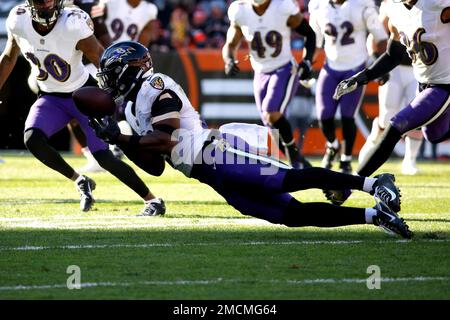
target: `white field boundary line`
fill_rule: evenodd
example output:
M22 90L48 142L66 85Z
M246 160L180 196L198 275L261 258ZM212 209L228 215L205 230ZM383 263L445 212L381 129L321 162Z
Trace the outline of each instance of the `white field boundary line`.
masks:
M280 280L276 279L268 280L257 280L253 279L249 280L241 279L228 279L216 278L218 279L194 280L157 281L123 282L101 282L81 283L79 288L108 287L122 287L145 286L172 286L209 285L233 283L238 283L242 284L249 283L266 283L292 285L329 284L345 284L352 283L356 284L363 283L367 283L367 279L355 278L342 278L344 279L329 278L289 280ZM419 276L415 277L381 278L380 283L413 282L423 282L440 281L445 282L450 281L450 277L443 276L433 277ZM67 284L54 284L52 285L27 285L5 286L0 287L0 291L42 290L49 289L67 289Z
M95 249L118 249L116 248L142 249L162 247L166 247L205 246L255 246L278 245L341 245L364 244L370 243L383 244L398 244L417 243L416 241L404 240L381 240L377 241L365 240L334 240L336 241L321 240L313 241L306 240L304 241L258 241L236 242L231 242L183 243L158 243L136 244L96 244L74 245L48 246L29 246L7 247L0 247L0 252L5 251L30 251L53 250L72 250ZM418 242L422 243L424 242L431 243L446 243L450 242L450 239L425 239Z

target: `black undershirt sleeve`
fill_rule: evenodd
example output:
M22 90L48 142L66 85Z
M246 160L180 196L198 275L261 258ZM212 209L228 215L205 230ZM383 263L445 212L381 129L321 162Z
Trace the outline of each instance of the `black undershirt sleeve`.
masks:
M312 61L316 46L316 38L315 33L311 27L310 26L307 20L303 18L302 22L300 24L297 28L293 29L298 33L306 37L304 46L306 51L306 54L304 58L305 59L311 62Z
M376 79L392 70L404 60L404 56L407 55L406 49L399 41L391 40L388 41L387 51L380 56L365 72L368 81Z

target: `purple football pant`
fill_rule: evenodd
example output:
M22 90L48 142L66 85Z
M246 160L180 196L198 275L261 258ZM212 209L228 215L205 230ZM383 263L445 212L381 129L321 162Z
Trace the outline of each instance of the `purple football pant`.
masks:
M88 125L88 118L77 109L71 97L61 97L53 95L44 95L39 97L31 107L25 123L25 131L32 128L36 128L42 131L48 138L65 127L73 118L77 119L87 139L87 145L92 153L100 150L104 150L108 149L108 145L96 136L94 130Z
M282 186L285 175L289 168L281 163L279 168L277 163L274 159L271 165L267 162L267 158L248 153L244 151L237 150L232 147L224 149L216 146L211 153L216 162L212 164L208 164L204 162L194 165L191 177L209 185L217 192L232 206L243 214L266 220L272 223L282 223L284 213L292 199L290 194L281 191ZM274 174L264 174L265 170L269 165L277 168L271 172Z
M254 95L257 108L260 113L261 118L264 124L268 125L263 116L263 112L280 112L284 114L286 112L286 108L292 98L295 94L298 88L298 75L293 70L294 66L290 61L289 63L269 73L255 72L253 83Z
M396 114L390 121L391 125L401 132L402 134L421 127L425 137L429 141L434 143L439 142L448 137L450 129L450 93L449 86L446 88L438 86L431 86L420 91L409 105Z
M365 86L357 88L356 90L343 96L337 100L333 99L334 92L338 84L342 81L351 77L365 68L365 63L351 70L343 71L338 71L331 69L326 63L319 74L315 98L317 115L318 119L321 120L333 119L339 105L342 118L354 118L355 115L361 103L365 90Z

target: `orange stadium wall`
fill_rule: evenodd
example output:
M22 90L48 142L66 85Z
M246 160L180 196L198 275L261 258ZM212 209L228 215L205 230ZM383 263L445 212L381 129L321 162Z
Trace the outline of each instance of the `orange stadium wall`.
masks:
M253 92L251 86L253 74L247 54L245 50L240 51L238 55L240 72L236 77L226 77L223 71L224 67L220 50L208 49L195 50L184 49L169 53L152 53L156 70L169 75L181 84L195 107L210 126L218 126L224 123L238 121L256 123L261 123L254 102ZM353 153L357 155L365 141L365 137L370 130L372 119L378 115L377 84L371 82L367 87L364 100L358 115L358 132ZM322 155L324 151L325 140L314 118L305 135L303 150L306 155ZM324 57L320 56L314 67L316 77L323 63ZM301 50L294 53L300 61ZM311 112L315 115L314 105L311 104ZM339 127L337 135L342 137Z

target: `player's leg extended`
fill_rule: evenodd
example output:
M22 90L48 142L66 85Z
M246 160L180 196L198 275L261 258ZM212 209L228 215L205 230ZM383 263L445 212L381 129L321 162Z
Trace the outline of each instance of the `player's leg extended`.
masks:
M44 95L37 100L31 108L25 124L24 139L25 145L35 157L47 166L60 173L71 180L75 181L77 189L81 196L80 207L82 211L86 211L90 210L93 204L92 190L95 189L95 182L87 177L79 175L60 155L54 148L49 145L48 138L66 126L72 117L66 110L71 107L73 103L70 97L64 98L48 95Z
M389 125L384 132L380 142L369 155L368 159L361 164L357 171L360 176L369 176L379 168L390 156L396 144L401 138L404 133L417 128L426 126L431 124L442 116L445 122L445 115L450 101L448 89L434 86L425 89L420 92L408 106L403 109L392 118ZM441 128L436 128L436 132L430 132L434 141L444 137L449 130L447 122L447 129L444 124Z
M298 88L298 77L293 70L294 66L290 63L270 73L265 74L269 77L266 87L265 95L261 97L261 107L263 122L278 130L279 137L276 139L279 143L280 148L284 147L284 154L288 157L290 162L294 167L298 167L302 166L301 161L301 156L294 139L291 126L285 116L287 106Z
M390 72L390 79L383 86L379 86L378 90L379 112L378 117L374 119L370 135L368 136L364 145L359 154L358 162L361 163L367 158L368 154L380 140L383 132L389 123L389 120L406 104L402 104L404 92L403 93L402 78L401 80L399 69L396 68Z
M395 233L400 235L405 238L411 238L412 234L404 221L388 208L382 204L373 208L362 208L342 207L326 203L312 202L314 203L303 203L295 199L287 193L269 193L259 190L254 189L236 188L221 184L213 188L226 199L225 200L242 214L251 216L268 221L272 223L285 225L289 227L304 227L308 226L325 227L335 227L362 224L373 224L381 227L390 233Z
M339 103L341 118L343 138L343 149L340 161L340 172L352 174L351 159L352 161L352 151L356 137L357 129L355 122L355 116L359 109L363 99L365 90L365 85L348 94L340 98ZM353 70L341 73L340 76L347 78L362 70L365 65L361 65Z
M70 98L61 98L49 95L44 95L37 99L35 103L31 107L25 123L24 136L24 143L28 150L40 161L47 166L72 180L76 174L74 170L48 142L48 140L51 136L65 127L72 117L64 111L65 108L70 101Z
M334 119L339 101L333 100L333 93L340 79L335 76L335 72L326 65L320 72L317 82L317 86L315 98L317 115L319 121L319 125L326 139L326 151L321 166L328 169L332 169L333 161L339 156L340 148L340 144L336 137L335 128L335 121Z
M217 145L212 149L214 160L214 168L211 174L205 174L209 169L205 170L201 177L210 176L209 180L218 181L217 184L229 186L242 187L247 190L253 190L266 193L272 192L276 193L291 192L313 188L324 189L352 189L364 191L368 193L374 194L376 187L380 186L380 180L384 184L382 180L340 173L323 168L293 169L273 159L263 156L257 155L237 149L233 144L223 149ZM199 178L195 177L201 181L206 182Z

